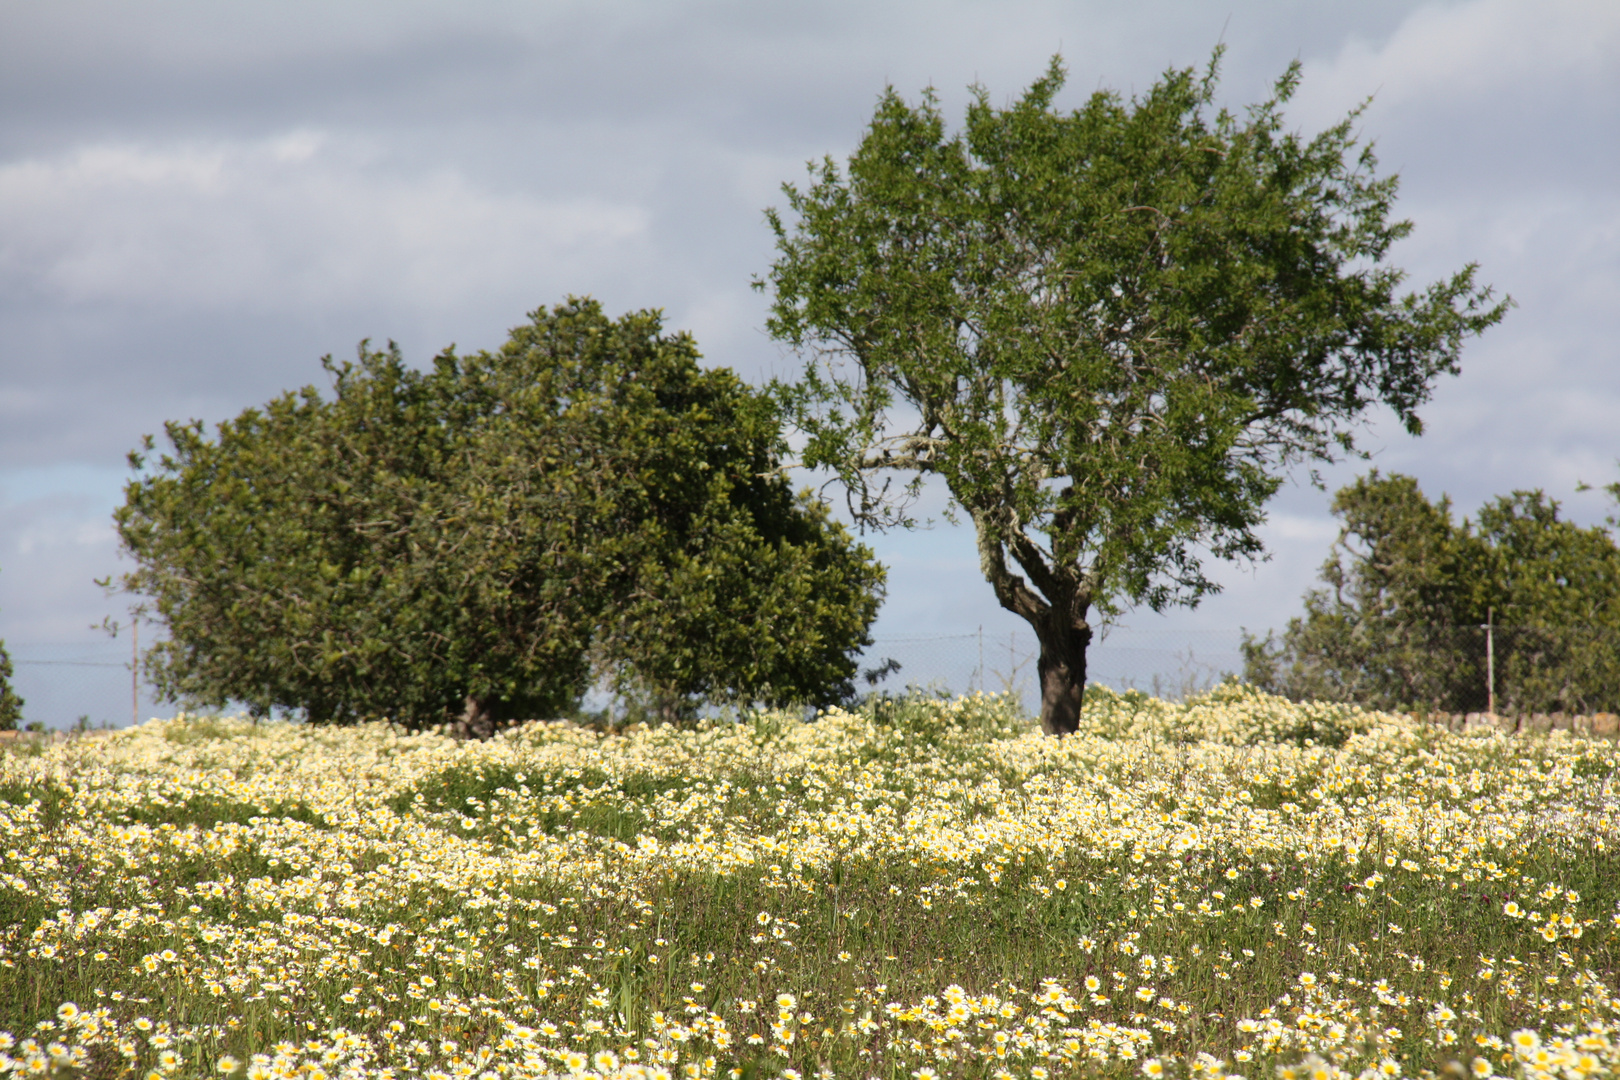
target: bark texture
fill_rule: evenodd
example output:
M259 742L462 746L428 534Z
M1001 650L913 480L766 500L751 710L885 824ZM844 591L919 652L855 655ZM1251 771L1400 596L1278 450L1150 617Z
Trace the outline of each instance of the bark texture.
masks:
M1086 676L1086 651L1092 636L1091 627L1083 622L1073 626L1068 619L1056 617L1050 611L1047 618L1033 622L1040 648L1037 668L1041 687L1041 726L1046 733L1060 736L1075 732L1079 726Z
M1061 736L1078 730L1086 676L1086 654L1093 632L1087 617L1091 606L1092 580L1075 566L1053 570L1030 541L1014 528L1009 528L995 507L974 513L981 567L1002 607L1026 620L1034 630L1040 646L1038 671L1041 687L1041 726L1046 733ZM1008 555L1030 578L1012 572L1008 566Z
M497 727L487 702L482 698L469 694L465 699L462 715L456 720L454 727L456 734L463 738L485 740L493 736Z

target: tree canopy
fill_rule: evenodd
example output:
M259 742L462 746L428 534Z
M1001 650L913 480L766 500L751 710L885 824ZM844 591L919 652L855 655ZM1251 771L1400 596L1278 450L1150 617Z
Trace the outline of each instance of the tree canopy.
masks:
M701 700L828 701L846 695L882 592L883 571L813 499L795 494L781 474L781 424L773 403L723 369L703 369L690 336L662 333L660 315L645 310L610 321L593 300L572 301L533 313L496 353L441 353L426 372L407 367L397 348L361 347L356 362L322 361L334 385L329 398L310 385L219 425L212 439L201 422L166 425L170 451L131 454L135 470L115 523L136 568L122 583L147 598L168 636L146 654L147 673L166 698L190 703L298 710L315 722L386 717L416 727L456 718L479 733L501 720L559 715L573 707L596 676L669 718L683 717Z
M1471 519L1454 520L1448 497L1431 503L1410 476L1373 472L1337 492L1332 508L1343 524L1320 576L1326 587L1305 594L1305 615L1291 619L1281 637L1245 640L1247 680L1296 699L1349 701L1377 708L1466 712L1486 709L1493 667L1498 712L1592 712L1620 707L1620 550L1609 528L1580 526L1560 518L1560 505L1540 491L1520 491L1493 499ZM1490 623L1492 662L1488 663L1486 623Z
M1282 110L1300 79L1296 63L1278 81L1272 96L1238 116L1214 106L1218 52L1204 75L1173 69L1137 99L1101 90L1071 113L1054 105L1066 78L1060 60L1005 109L976 87L961 132L949 133L931 91L913 104L886 90L846 169L829 159L812 166L807 187L784 186L789 213L769 212L778 255L759 287L773 294L769 331L805 356L803 378L778 390L807 439L802 463L835 471L857 522L877 528L914 524L908 508L927 478L938 477L975 528L982 571L1002 606L1030 622L1041 644L1042 722L1049 732L1074 730L1094 621L1135 605L1191 605L1216 588L1201 559L1257 557L1263 508L1291 467L1355 452L1354 432L1371 406L1388 406L1413 433L1436 378L1456 371L1461 345L1504 315L1471 266L1413 293L1387 257L1411 225L1391 217L1396 177L1378 177L1371 147L1358 148L1354 115L1309 139L1283 129Z

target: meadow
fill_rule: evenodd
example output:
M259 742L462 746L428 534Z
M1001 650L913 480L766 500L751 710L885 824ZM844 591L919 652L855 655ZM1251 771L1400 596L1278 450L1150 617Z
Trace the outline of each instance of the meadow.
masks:
M0 1075L293 1078L610 1076L615 1077L1238 1077L1289 1080L1418 1076L1604 1077L1620 1067L1620 756L1613 741L1570 734L1449 733L1402 716L1287 702L1230 684L1178 704L1091 688L1082 733L1059 741L1038 734L1008 698L907 698L813 719L764 712L612 734L566 723L525 725L481 744L372 726L345 729L215 718L178 719L55 744L12 744L0 768Z

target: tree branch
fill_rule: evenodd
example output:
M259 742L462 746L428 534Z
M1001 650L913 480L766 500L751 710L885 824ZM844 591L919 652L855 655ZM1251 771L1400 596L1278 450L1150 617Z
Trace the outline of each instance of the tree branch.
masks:
M1050 610L1050 605L1032 590L1028 586L1023 578L1013 574L1007 569L1004 550L999 538L999 528L987 512L970 510L975 524L982 573L990 584L997 599L1003 608L1031 622L1035 621Z

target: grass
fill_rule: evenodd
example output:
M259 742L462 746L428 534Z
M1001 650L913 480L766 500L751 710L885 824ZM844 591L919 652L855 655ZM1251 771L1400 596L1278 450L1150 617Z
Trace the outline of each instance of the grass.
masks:
M177 720L0 757L0 1065L86 1076L628 1076L843 1077L1244 1076L1599 1075L1620 1065L1619 757L1613 743L1567 735L1450 734L1396 717L1289 703L1224 686L1179 704L1092 688L1081 734L1059 741L1039 736L1006 698L891 698L808 722L775 713L610 735L567 725L532 725L479 745L373 727L339 730L219 719Z

